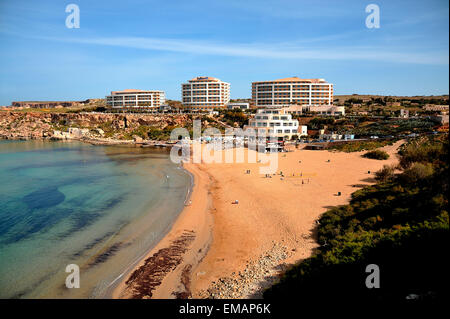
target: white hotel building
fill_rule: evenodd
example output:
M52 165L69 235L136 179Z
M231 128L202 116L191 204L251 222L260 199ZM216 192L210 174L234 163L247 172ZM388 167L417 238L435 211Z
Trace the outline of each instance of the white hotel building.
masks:
M197 77L186 82L182 84L182 104L187 107L193 110L211 110L215 108L225 108L226 104L228 104L230 100L230 84L213 77Z
M261 109L257 110L255 117L249 120L249 124L246 126L244 126L244 130L247 129L253 129L258 134L274 135L278 137L286 137L289 139L291 139L293 135L297 135L298 137L307 135L307 126L299 126L298 120L292 119L292 115L287 113L282 107L281 109Z
M327 82L323 79L301 79L297 77L291 77L270 81L252 82L252 102L257 107L283 107L295 104L299 105L318 106L333 105L333 84Z
M110 96L106 96L106 101L107 105L116 108L128 108L137 107L154 108L158 108L165 103L165 94L163 91L149 90L145 90L128 89L121 91L112 91Z

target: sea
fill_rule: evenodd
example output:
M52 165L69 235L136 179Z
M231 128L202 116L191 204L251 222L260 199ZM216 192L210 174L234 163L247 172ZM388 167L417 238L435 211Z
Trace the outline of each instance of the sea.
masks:
M72 141L33 141L0 140L0 298L110 298L112 290L148 251L157 244L168 231L183 208L192 186L192 176L181 167L170 160L167 150L120 146L101 146ZM79 288L75 283L79 268Z

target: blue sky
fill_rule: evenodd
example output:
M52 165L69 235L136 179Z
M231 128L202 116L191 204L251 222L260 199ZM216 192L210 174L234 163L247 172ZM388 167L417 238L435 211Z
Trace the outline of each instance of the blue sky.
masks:
M14 100L74 100L103 97L111 91L129 88L164 90L169 99L180 99L180 84L196 76L212 76L231 83L231 98L248 98L251 94L251 82L294 76L305 78L323 78L335 85L335 94L429 95L448 94L449 80L449 4L447 0L408 1L296 0L266 0L152 1L137 0L117 1L60 0L48 1L0 0L0 105L8 105ZM72 2L80 7L80 29L68 29L65 25L67 14L64 9ZM380 9L380 29L368 29L365 25L367 4L376 3Z

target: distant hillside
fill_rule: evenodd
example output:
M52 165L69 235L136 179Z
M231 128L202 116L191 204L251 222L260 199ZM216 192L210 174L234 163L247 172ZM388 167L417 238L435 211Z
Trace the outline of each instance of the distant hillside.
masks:
M350 95L334 95L334 100L336 104L342 104L346 101L352 99L363 100L361 101L366 102L372 100L380 99L380 98L384 100L387 99L391 101L403 101L407 100L411 101L426 100L446 100L448 105L449 95L442 95L420 96L396 96L376 95L354 94Z
M14 101L11 103L11 107L18 108L28 108L40 109L63 108L92 107L103 106L107 105L105 99L99 98L93 98L80 101Z

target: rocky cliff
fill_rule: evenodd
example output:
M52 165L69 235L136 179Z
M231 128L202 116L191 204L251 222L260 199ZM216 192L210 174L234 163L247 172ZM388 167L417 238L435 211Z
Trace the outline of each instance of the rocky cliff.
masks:
M76 128L83 129L87 136L92 138L99 137L121 140L126 139L131 139L134 133L141 127L147 127L162 130L174 127L183 127L191 125L192 121L188 115L174 114L175 115L129 114L87 113L54 113L32 112L0 111L0 138L13 139L32 139L55 138L62 138L58 132L69 132L69 128Z

